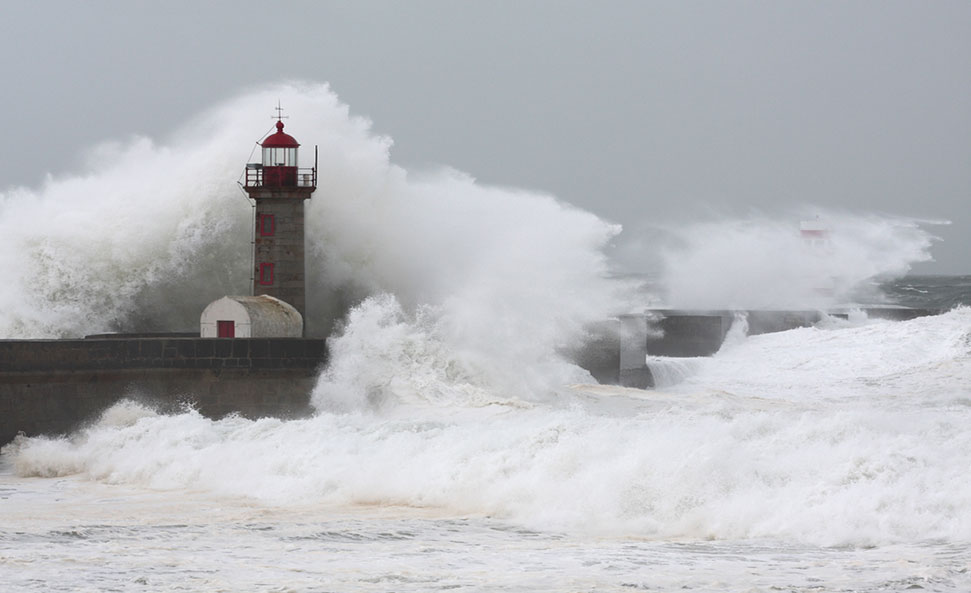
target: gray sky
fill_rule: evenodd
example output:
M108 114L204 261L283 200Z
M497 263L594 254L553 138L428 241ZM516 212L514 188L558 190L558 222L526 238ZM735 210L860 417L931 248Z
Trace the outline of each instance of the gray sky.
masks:
M945 240L932 250L938 262L915 268L926 273L971 273L971 1L668 2L472 1L348 2L0 1L0 75L4 82L0 100L8 140L0 164L0 187L40 184L46 172L66 173L79 167L81 152L93 143L143 134L161 139L196 113L253 85L288 79L327 81L353 112L373 119L376 131L394 137L393 161L407 167L451 165L486 183L543 190L636 231L642 224L762 211L772 213L805 204L953 221L951 226L932 229Z

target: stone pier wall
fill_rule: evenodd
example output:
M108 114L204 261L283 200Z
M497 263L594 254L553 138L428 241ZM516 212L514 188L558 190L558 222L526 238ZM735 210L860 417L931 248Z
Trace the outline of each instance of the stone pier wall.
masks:
M96 419L101 412L123 398L131 398L170 412L188 403L213 419L235 412L246 417L296 417L310 412L310 395L317 375L327 356L324 340L287 338L219 339L183 338L118 338L110 339L0 341L0 445L9 442L19 431L29 435L64 434Z
M102 411L123 398L133 398L170 411L188 402L206 416L217 418L234 412L246 417L293 417L310 413L310 396L317 374L328 358L324 339L277 338L209 339L182 337L109 337L105 339L0 341L0 445L11 441L19 431L30 435L66 433L95 419ZM648 356L686 357L711 355L718 350L739 312L658 310L640 315L628 315L591 326L588 342L564 353L602 383L649 389L654 383L646 360ZM749 311L745 313L750 335L812 325L820 319L820 313L799 311ZM939 313L939 311L908 309L865 309L868 316L900 320ZM843 317L843 311L828 314Z

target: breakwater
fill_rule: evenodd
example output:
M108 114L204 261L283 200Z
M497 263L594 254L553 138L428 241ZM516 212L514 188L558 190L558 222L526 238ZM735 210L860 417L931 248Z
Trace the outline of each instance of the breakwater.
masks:
M318 371L328 358L324 339L279 338L209 339L182 337L136 337L127 336L66 340L0 340L0 444L9 443L20 431L28 435L63 434L75 429L124 397L146 402L165 410L191 405L208 417L220 417L234 412L246 417L294 417L310 413L309 397Z
M644 389L654 387L654 380L647 361L648 357L663 357L682 358L712 356L720 349L728 332L734 323L744 320L747 326L746 335L756 335L812 326L827 317L846 318L855 314L864 315L868 318L901 321L942 313L942 310L886 307L868 307L849 310L816 311L772 310L687 310L657 309L638 314L626 315L591 326L588 330L589 338L584 346L566 354L591 373L598 382Z
M311 413L309 399L317 374L328 358L324 339L280 338L243 338L231 339L161 336L108 336L76 340L0 340L0 445L9 442L18 434L63 434L75 429L124 397L139 400L167 411L189 404L213 419L233 413L246 417L295 417ZM852 311L706 311L654 310L636 315L626 315L592 326L586 343L564 354L589 371L598 382L640 388L653 387L653 378L647 360L651 356L678 357L709 356L717 352L733 324L744 318L749 336L815 325L825 316L848 317ZM870 317L900 320L941 313L930 309L872 308L857 311Z
M930 315L941 314L941 310L885 307L869 307L849 310L841 309L824 312L811 310L738 310L693 311L661 309L651 310L644 316L647 321L647 329L643 336L645 356L687 357L710 356L719 350L728 331L736 321L744 320L747 326L746 335L758 335L812 326L827 317L846 319L853 314L865 315L868 319L881 319L902 321ZM639 340L643 337L639 335L630 339Z

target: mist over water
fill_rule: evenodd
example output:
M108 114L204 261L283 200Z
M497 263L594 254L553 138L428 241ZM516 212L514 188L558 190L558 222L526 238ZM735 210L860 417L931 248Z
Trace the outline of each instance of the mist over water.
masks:
M929 261L934 238L925 227L936 223L889 216L859 214L812 208L786 216L734 218L692 223L664 229L665 240L658 246L661 260L660 283L664 302L671 307L697 309L822 309L849 303L871 303L884 299L876 283L906 275L915 263ZM805 221L823 230L824 235L817 239L801 236L800 223Z

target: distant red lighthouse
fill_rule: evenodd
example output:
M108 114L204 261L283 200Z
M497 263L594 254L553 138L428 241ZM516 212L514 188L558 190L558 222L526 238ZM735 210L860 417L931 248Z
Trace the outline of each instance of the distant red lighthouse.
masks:
M305 316L306 308L304 203L316 189L316 149L313 168L298 168L298 149L300 145L293 137L283 131L282 116L277 116L276 131L262 142L262 162L247 164L244 189L255 202L253 257L253 295L270 295L290 304Z

